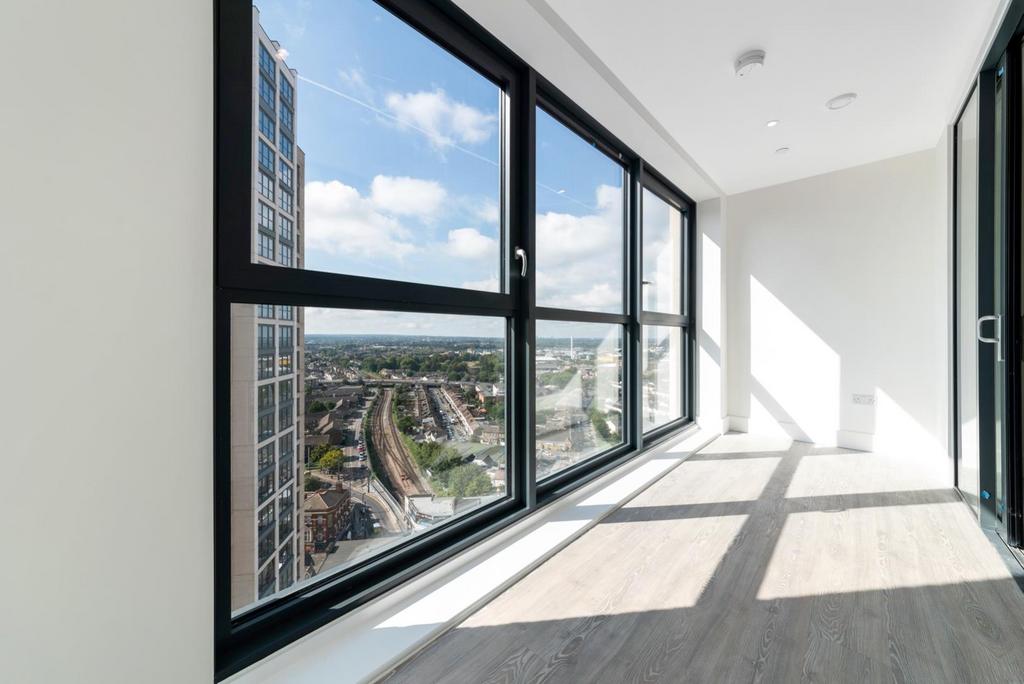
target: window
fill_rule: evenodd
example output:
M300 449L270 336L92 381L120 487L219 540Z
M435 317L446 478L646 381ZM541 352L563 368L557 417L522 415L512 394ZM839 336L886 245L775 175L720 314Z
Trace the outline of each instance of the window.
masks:
M536 384L536 439L537 479L542 479L616 446L623 441L623 407L622 392L623 370L623 331L620 325L600 323L578 323L547 321L538 321L535 364Z
M536 478L540 481L560 475L625 443L623 389L625 382L625 303L626 169L589 136L586 128L574 119L537 108L536 254L538 317L535 350L535 428Z
M259 257L274 260L274 238L262 233L258 234L258 251L257 253Z
M641 199L641 248L642 252L640 368L641 395L640 400L641 429L646 433L679 423L686 415L689 326L685 272L688 268L688 213L681 198L670 190L655 176L645 178Z
M266 598L274 593L276 585L276 576L273 564L268 564L260 573L259 577L258 594L260 599ZM263 543L261 540L261 553L263 549Z
M261 74L259 78L259 88L260 104L265 107L271 112L275 112L275 94L273 82Z
M683 225L683 215L680 209L670 204L645 187L642 194L643 266L642 292L643 296L643 309L647 311L675 314L684 314L682 301Z
M536 236L537 306L616 313L624 313L625 168L543 109L536 112L537 130Z
M282 129L291 133L294 125L293 120L293 113L289 106L285 102L282 97L282 104L280 108L281 123Z
M258 348L260 352L270 351L274 350L274 325L259 324L258 329L258 333L257 337L258 343Z
M281 159L279 163L279 175L280 181L286 188L293 188L293 172L292 168L287 161Z
M278 424L282 431L291 425L294 419L293 414L293 405L289 402L287 403L282 403L278 410Z
M292 261L293 251L291 246L282 243L279 246L280 251L279 258L279 263L284 266L292 266Z
M258 417L258 440L262 441L272 437L275 433L274 413L272 409L269 413L261 413Z
M280 78L281 96L282 101L290 106L294 106L294 89L290 82L285 78L283 71Z
M479 29L428 3L401 3L403 20L372 0L300 5L301 0L274 0L275 7L217 3L217 167L215 499L218 547L215 566L217 680L223 679L282 643L385 591L410 569L430 566L691 423L694 414L692 284L693 203L544 79L525 79L529 66L478 36ZM393 515L365 515L371 492ZM302 9L305 33L288 23ZM255 46L266 44L272 66Z
M279 540L285 540L292 532L294 528L294 506L291 487L281 490L278 500L278 518L279 522L278 535Z
M258 410L262 413L268 411L272 411L275 405L274 388L274 384L266 384L258 387Z
M258 171L259 181L259 191L262 196L272 202L274 201L274 183L272 178L262 171Z
M273 469L275 460L274 451L274 444L270 443L258 449L258 469L257 473L259 477L263 477Z
M275 141L275 126L272 117L264 110L260 109L259 114L259 128L261 133L272 143Z
M257 379L262 380L274 377L274 368L275 356L273 352L259 354L257 361L258 371Z
M293 160L293 144L291 139L285 135L283 131L282 132L279 143L279 149L282 156L290 161Z
M292 220L284 216L280 216L278 220L281 239L290 242L293 240L293 225Z
M272 504L264 507L260 510L258 517L258 532L259 548L258 563L261 564L271 555L276 545L274 538L274 524L276 519L275 514L274 507Z
M642 346L642 418L644 432L654 428L682 417L682 329L673 327L644 325L643 329Z
M273 173L275 156L273 150L267 143L262 140L258 140L259 154L259 165L268 171L268 172Z
M259 46L259 64L261 72L271 79L275 79L275 62L274 58L267 48L261 43Z

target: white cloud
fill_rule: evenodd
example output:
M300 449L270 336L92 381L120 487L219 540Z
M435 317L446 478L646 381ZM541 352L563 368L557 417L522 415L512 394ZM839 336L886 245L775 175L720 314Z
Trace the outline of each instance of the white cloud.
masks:
M480 205L476 207L475 212L476 217L485 222L495 224L499 222L500 218L500 210L498 204L492 200L486 199Z
M491 277L479 280L462 282L459 287L466 289L491 292L496 292L500 291L500 285L497 277Z
M374 205L385 213L408 216L415 216L425 220L433 219L440 210L447 196L446 192L440 184L434 181L405 177L394 177L378 175L372 179L370 198Z
M306 246L308 250L344 255L400 259L416 250L410 242L410 234L396 219L381 212L376 202L369 198L362 197L357 189L335 180L327 182L314 181L305 185L306 219Z
M305 334L385 334L458 335L498 338L504 338L504 320L500 318L437 314L426 314L382 311L307 307L305 313Z
M349 90L359 94L360 96L369 100L374 100L374 90L367 82L363 70L358 67L354 67L347 69L339 69L338 74L339 79L345 86Z
M537 283L538 301L544 305L594 310L619 311L622 304L622 263L623 233L622 188L602 184L595 190L596 212L580 215L557 212L548 212L537 216Z
M442 148L457 144L476 144L486 141L495 133L497 126L497 116L480 110L461 102L453 100L440 88L432 92L424 91L403 94L391 93L386 98L386 107L396 118L418 129L425 134L436 147Z
M484 235L474 228L460 228L448 231L448 240L445 251L454 256L467 259L477 259L498 256L498 242L493 238Z

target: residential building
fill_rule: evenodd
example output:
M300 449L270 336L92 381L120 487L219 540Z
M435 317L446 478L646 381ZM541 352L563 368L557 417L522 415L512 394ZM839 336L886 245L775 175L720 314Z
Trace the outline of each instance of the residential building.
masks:
M233 304L231 315L232 473L248 473L231 479L231 606L236 611L287 588L303 576L303 547L300 538L303 499L302 460L304 453L303 308L268 304ZM252 8L253 83L252 262L281 268L301 268L304 252L303 190L304 154L295 144L296 72L288 67L279 44L270 38L260 24L259 10Z
M324 551L339 539L349 522L349 492L340 487L336 487L306 494L303 506L304 526L304 553L308 554Z

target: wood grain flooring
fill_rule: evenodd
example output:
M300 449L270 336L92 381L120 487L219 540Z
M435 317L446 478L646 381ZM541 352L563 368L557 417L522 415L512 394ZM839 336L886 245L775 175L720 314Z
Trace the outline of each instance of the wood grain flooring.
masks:
M387 676L387 682L576 682L1024 682L1024 596L1006 565L955 493L910 455L886 456L728 434L683 464Z

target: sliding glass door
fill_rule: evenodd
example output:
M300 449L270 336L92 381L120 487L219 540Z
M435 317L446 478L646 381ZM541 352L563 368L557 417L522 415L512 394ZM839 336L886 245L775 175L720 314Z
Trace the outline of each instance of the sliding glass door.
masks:
M957 460L957 485L964 498L977 515L980 497L978 349L976 326L978 319L978 156L979 149L978 130L978 92L976 88L956 125L956 292L957 326L956 337L957 357L956 362L958 431Z
M1007 501L1013 486L1008 476L1017 421L1012 420L1015 319L1010 313L1013 306L1011 283L1019 262L1010 259L1015 208L1019 203L1019 190L1010 182L1020 155L1012 150L1018 137L1012 134L1012 125L1020 125L1013 106L1010 77L1016 62L1006 52L990 69L984 70L956 125L956 229L955 238L956 260L956 369L957 487L983 524L1009 538Z

